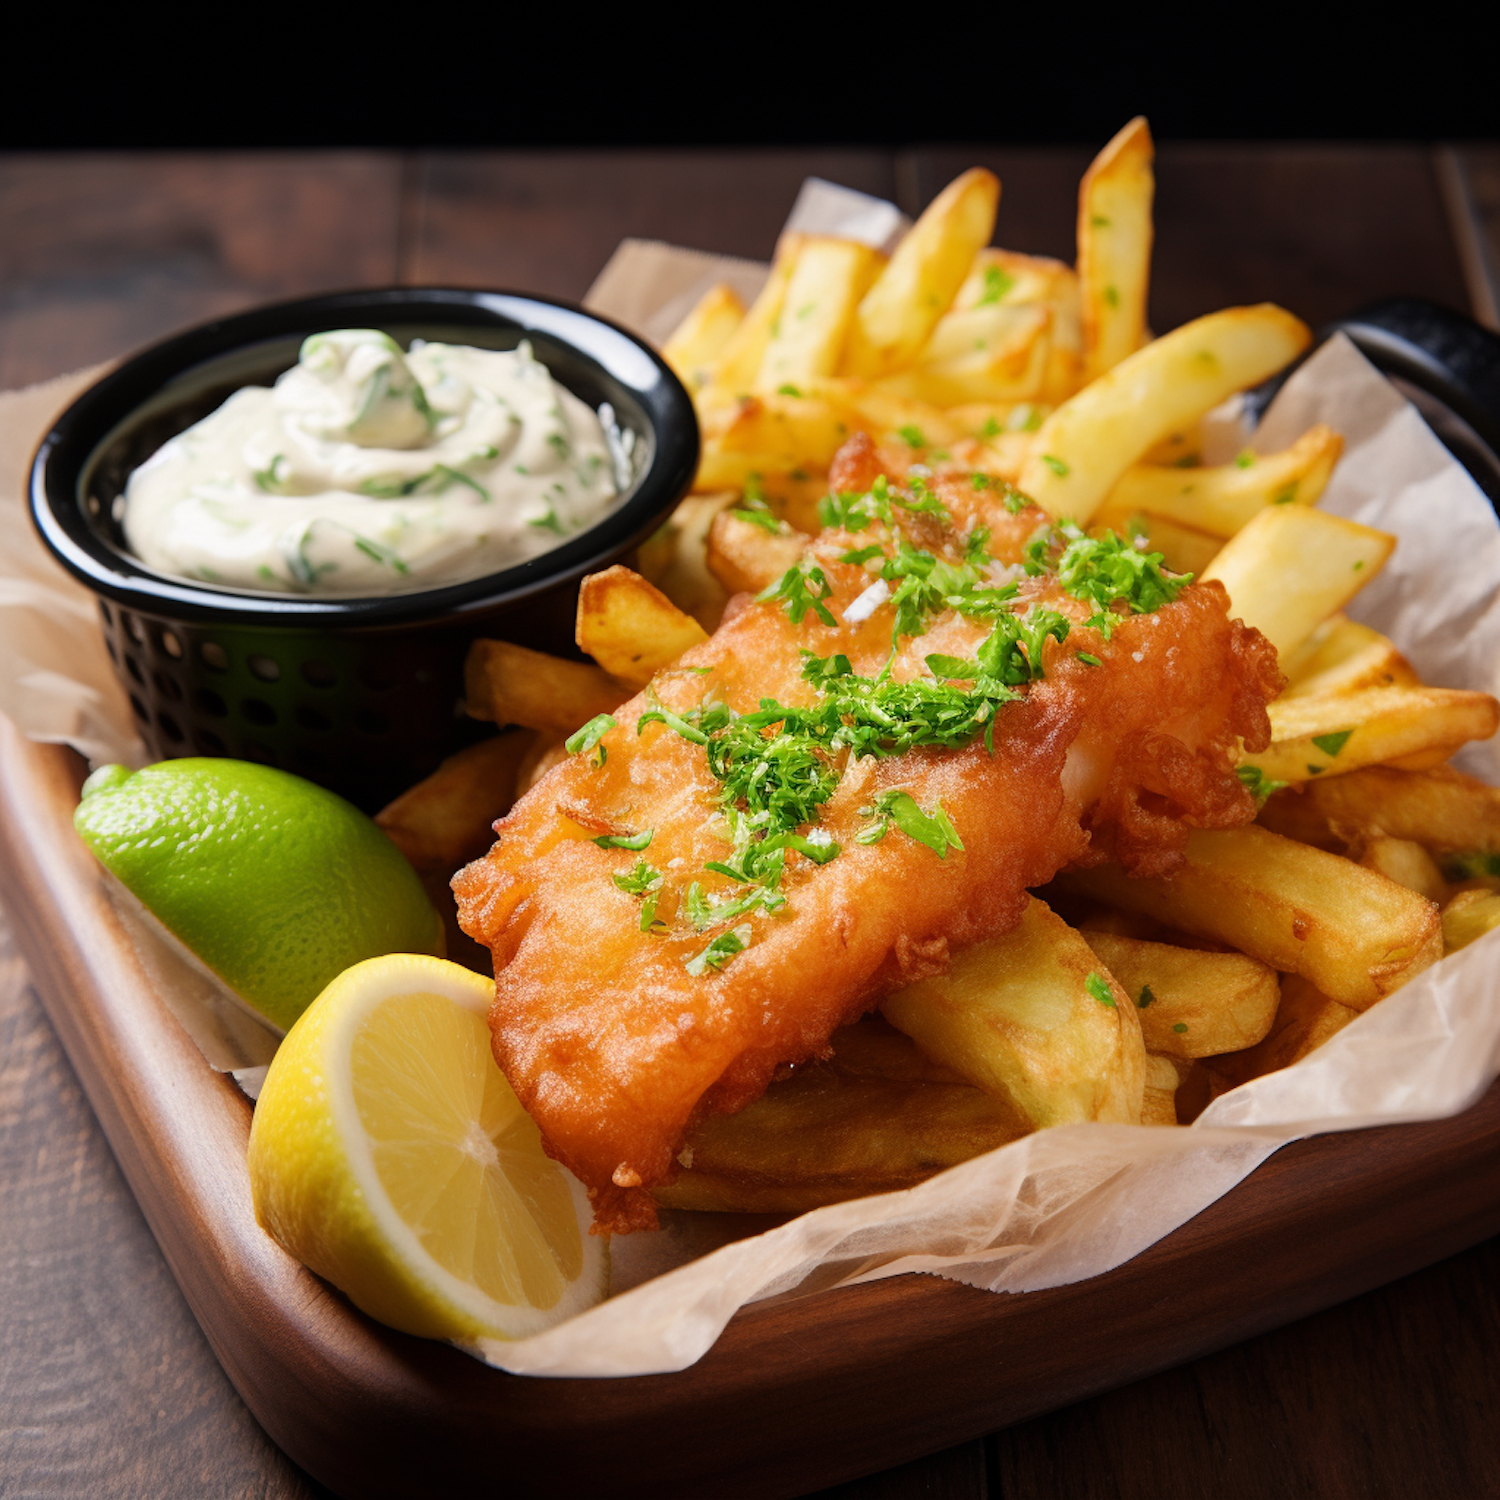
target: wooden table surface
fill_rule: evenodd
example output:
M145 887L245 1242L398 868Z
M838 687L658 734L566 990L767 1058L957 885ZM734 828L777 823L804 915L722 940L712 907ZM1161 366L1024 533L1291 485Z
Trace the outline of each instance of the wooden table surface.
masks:
M0 388L12 388L116 355L184 325L259 302L335 288L393 282L498 286L578 299L624 235L765 259L803 178L811 173L893 199L914 214L963 166L988 164L1005 182L997 238L1006 247L1071 258L1075 191L1088 151L981 146L912 150L37 155L0 158ZM978 1500L983 1497L1437 1497L1500 1494L1500 1241L1492 1241L1320 1315L1114 1392L828 1493L844 1500ZM240 1402L190 1315L118 1170L55 1035L8 948L0 951L0 1495L306 1498L328 1493L277 1451ZM1160 149L1151 323L1159 332L1224 304L1274 299L1315 324L1387 293L1426 295L1494 323L1500 286L1500 147L1164 145Z

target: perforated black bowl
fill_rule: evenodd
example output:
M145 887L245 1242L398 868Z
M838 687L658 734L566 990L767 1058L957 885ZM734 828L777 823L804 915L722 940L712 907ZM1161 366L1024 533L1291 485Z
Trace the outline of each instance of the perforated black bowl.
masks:
M98 595L107 645L145 741L155 756L224 755L272 764L308 777L372 811L484 731L461 711L463 661L473 639L494 636L571 655L579 580L625 557L663 521L692 482L700 443L691 400L654 351L623 329L571 306L515 293L397 288L328 295L267 307L195 328L139 353L83 394L58 420L36 454L29 483L33 518L46 545L66 568ZM600 522L548 553L470 582L393 596L324 598L230 590L168 577L143 566L125 547L114 503L133 467L246 384L268 384L295 363L301 341L311 333L352 326L382 328L406 348L414 337L507 350L526 338L555 378L596 410L607 403L631 453L633 475L620 503Z

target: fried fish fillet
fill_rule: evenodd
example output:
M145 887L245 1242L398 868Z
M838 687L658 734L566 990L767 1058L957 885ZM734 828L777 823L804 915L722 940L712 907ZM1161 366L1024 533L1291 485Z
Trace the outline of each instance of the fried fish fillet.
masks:
M692 881L709 897L734 895L734 882L703 867L728 858L723 793L702 747L660 722L636 723L657 702L679 715L712 701L748 714L765 701L810 706L819 690L803 676L804 653L847 656L855 672L874 678L892 657L892 611L849 609L872 585L867 567L840 559L871 536L827 531L810 549L830 586L831 627L810 612L797 624L777 601L736 600L717 633L619 710L596 755L576 754L537 784L496 827L496 847L454 878L462 928L493 951L497 982L491 1024L495 1056L554 1154L588 1186L600 1230L622 1231L655 1225L650 1187L671 1180L687 1132L708 1113L737 1111L759 1097L781 1065L826 1056L830 1037L904 983L945 968L950 949L1002 934L1018 921L1028 892L1066 866L1114 859L1146 875L1170 872L1192 827L1234 827L1255 814L1230 760L1237 738L1253 748L1269 743L1265 705L1281 685L1273 647L1230 615L1219 584L1193 584L1153 613L1119 615L1109 636L1085 623L1092 611L1046 575L1023 583L1018 604L1054 608L1072 623L1065 642L1045 640L1042 677L995 715L992 735L957 749L920 748L889 756L844 756L817 825L842 851L826 864L788 852L778 911L756 913L737 928L750 941L717 971L700 959L715 930L681 920ZM929 653L971 659L992 626L948 610L898 644L889 673L896 682L924 676ZM877 796L899 788L925 810L942 809L962 843L942 855L901 831L861 844ZM656 931L645 931L640 897L619 886L644 857L659 875ZM908 534L955 557L964 537L928 515L901 517ZM1009 509L990 496L995 523L1020 536ZM646 851L600 845L598 839L643 841ZM870 477L846 463L844 482ZM982 518L970 503L964 527Z

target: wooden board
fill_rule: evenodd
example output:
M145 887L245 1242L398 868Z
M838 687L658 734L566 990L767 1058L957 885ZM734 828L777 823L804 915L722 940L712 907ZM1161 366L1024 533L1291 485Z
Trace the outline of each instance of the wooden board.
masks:
M83 763L68 750L30 744L5 723L0 726L0 887L37 986L125 1174L201 1326L248 1407L292 1458L340 1494L481 1493L502 1482L519 1493L653 1495L786 1496L880 1469L1138 1378L1317 1310L1446 1256L1500 1230L1500 1085L1464 1115L1445 1121L1317 1138L1285 1148L1231 1194L1131 1263L1095 1280L1024 1296L997 1296L935 1278L907 1276L742 1311L703 1361L680 1374L605 1381L519 1379L494 1371L451 1349L381 1329L279 1250L253 1223L244 1159L251 1107L229 1079L213 1073L154 993L109 903L98 866L70 829Z

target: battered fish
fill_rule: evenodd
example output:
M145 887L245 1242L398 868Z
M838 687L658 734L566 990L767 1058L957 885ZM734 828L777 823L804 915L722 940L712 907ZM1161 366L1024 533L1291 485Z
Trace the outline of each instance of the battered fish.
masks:
M733 865L740 812L712 768L701 728L763 706L814 710L841 681L944 687L933 670L957 673L991 635L997 616L931 609L893 643L900 582L875 577L895 557L928 557L1002 587L1044 516L981 479L898 491L867 445L850 447L833 476L838 489L879 489L889 525L855 502L812 545L802 571L775 599L735 599L719 631L614 714L615 727L540 781L497 826L496 847L454 878L462 928L493 951L497 981L491 1023L495 1056L555 1155L586 1184L604 1232L655 1226L651 1186L670 1180L687 1131L708 1112L734 1112L760 1096L780 1066L826 1055L830 1036L901 985L945 967L950 949L1001 934L1018 922L1027 892L1065 867L1113 859L1144 875L1170 872L1192 827L1234 827L1255 815L1230 759L1237 740L1256 750L1270 741L1265 705L1281 686L1274 648L1230 615L1218 583L1171 587L1173 598L1141 614L1076 596L1054 570L1067 535L1051 537L1050 568L1020 580L1008 612L1053 625L1022 653L1035 676L961 747L859 755L838 747L809 758L828 795L799 829L770 895L757 906L753 885L706 867ZM959 700L977 681L952 677Z

